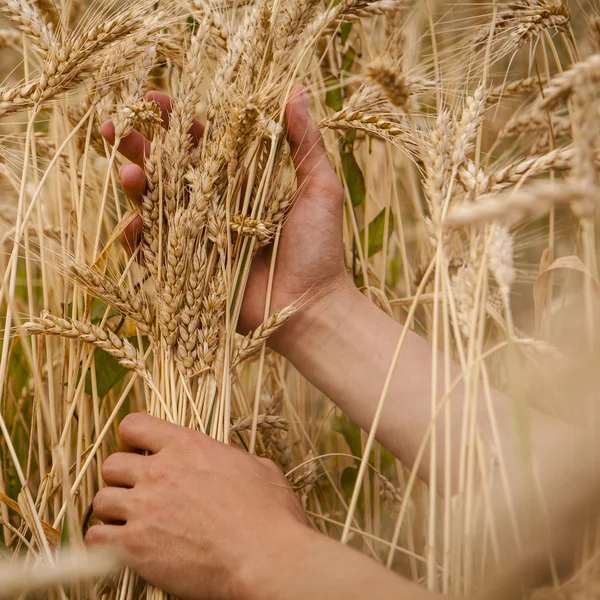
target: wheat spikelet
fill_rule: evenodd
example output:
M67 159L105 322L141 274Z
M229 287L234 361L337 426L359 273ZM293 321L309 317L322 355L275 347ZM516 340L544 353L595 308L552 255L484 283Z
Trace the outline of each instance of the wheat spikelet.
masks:
M554 206L573 203L583 200L588 197L588 188L573 181L564 183L542 182L521 189L515 192L504 192L482 196L477 204L457 205L452 209L445 220L444 225L447 229L453 229L464 226L491 221L502 221L508 224L515 223L526 218L535 217L547 212Z
M185 297L179 320L178 358L186 369L190 370L194 369L197 355L196 350L198 343L198 337L200 325L200 313L202 306L204 285L208 260L206 248L198 243L192 255L188 278L185 288Z
M367 69L367 74L369 78L379 85L391 103L407 112L414 110L414 105L411 101L411 97L414 91L414 84L391 63L381 58L372 62Z
M450 152L450 157L452 166L458 168L464 161L473 148L473 141L483 121L487 97L487 94L482 86L479 86L472 96L467 97L460 119L455 125L454 132L453 146Z
M381 484L380 495L388 509L392 509L401 503L403 498L400 490L393 485L385 476L378 472L376 474Z
M308 34L310 39L332 31L344 23L349 23L376 15L385 14L389 11L394 11L398 6L397 0L341 0L338 4L330 4L329 8L318 15L308 28Z
M477 232L471 238L468 258L451 279L451 287L456 306L457 318L462 335L468 340L473 334L473 315L476 304L476 299L477 281L483 258L483 241L481 233Z
M174 345L177 340L180 316L180 310L182 305L185 280L184 274L187 267L186 247L189 239L189 223L185 210L181 207L174 215L169 227L167 241L165 260L164 276L160 292L159 313L158 313L162 336L168 345Z
M245 337L237 346L232 359L232 366L236 366L246 360L259 351L263 343L288 321L291 316L296 312L297 307L293 305L280 310L275 313L256 329Z
M256 238L260 243L268 243L275 235L278 229L273 224L265 221L261 221L242 215L232 215L231 220L231 229L239 235Z
M270 429L274 429L289 430L289 421L277 415L266 414L262 414L257 416L257 429L260 431L264 431ZM252 429L253 416L251 415L240 418L233 423L230 428L230 432L239 432Z
M152 308L141 292L136 293L121 286L103 276L94 269L86 265L72 263L70 267L70 273L74 280L92 295L98 298L110 306L133 320L144 333L150 332L154 323L154 316Z
M228 48L229 40L231 35L226 24L223 20L219 11L216 6L211 6L200 0L193 0L193 5L196 10L199 11L202 18L208 25L209 34L207 37L210 43L222 51L226 51Z
M56 41L53 33L41 17L34 4L23 0L4 0L0 5L0 9L20 31L26 35L31 46L44 58L51 47Z
M507 297L516 277L514 266L514 240L507 227L502 225L497 225L493 229L488 247L488 266L490 271L494 276L504 296Z
M274 35L273 46L274 44L273 61L273 65L281 65L282 67L293 58L293 52L299 41L301 36L313 17L319 4L318 0L299 0L288 6L286 5L283 10L283 14L279 20L277 29Z
M343 109L330 117L323 119L319 124L319 128L338 129L344 130L351 129L362 130L367 133L381 137L392 136L405 136L409 132L408 128L404 127L397 123L386 120L379 116L363 112L359 110L351 110Z
M128 81L125 89L122 94L122 106L113 119L116 140L124 139L137 125L148 124L155 129L161 125L162 121L160 108L157 103L144 101L142 98L148 82L150 72L156 60L156 46L150 46L144 53L135 69L135 76Z
M488 100L487 99L488 104L494 103L498 101L502 98L508 98L529 93L533 91L538 90L546 84L547 80L541 77L529 77L509 82L492 88L489 93Z
M294 196L294 184L290 182L279 186L273 191L272 198L273 198L269 203L265 217L265 222L271 224L275 227L281 223L289 212L293 204Z
M574 148L558 148L540 156L536 156L520 161L511 164L505 167L496 169L489 178L489 185L481 192L499 191L520 182L524 176L533 177L546 173L551 170L560 171L568 171L573 168L573 161L575 156L575 152Z
M244 156L243 153L246 146L245 142L253 137L253 129L257 124L259 112L257 106L253 104L251 98L247 101L243 101L241 106L236 107L231 116L232 122L232 126L226 129L222 151L224 160L227 164L227 173L230 180L233 180L238 171L239 167Z
M207 287L207 292L202 301L202 309L200 313L201 328L198 330L196 352L195 358L198 369L202 369L213 363L219 342L219 334L221 327L221 318L225 310L226 300L226 290L223 273L223 268L221 264L218 271L212 278Z
M186 204L183 195L185 184L185 176L190 164L190 153L193 142L190 130L200 96L200 87L202 82L204 69L203 54L208 36L208 28L206 20L192 37L189 48L187 52L178 95L174 100L170 120L169 129L165 137L163 149L165 165L164 170L164 183L165 187L164 202L167 217L174 214L177 206Z
M287 433L284 429L276 428L271 428L263 431L263 440L265 447L265 455L279 466L284 473L290 470L292 463L291 449L290 449L287 438ZM279 389L266 404L267 411L267 415L272 416L276 416L280 414L283 404L283 392Z
M298 473L295 471L293 475L288 477L289 483L295 493L300 493L304 496L312 489L320 477L319 467L314 465L312 467L307 466L302 473Z
M511 3L506 11L499 14L494 24L494 31L505 31L507 39L513 44L519 47L528 42L545 30L552 29L559 31L565 31L569 25L571 17L570 9L559 0L535 0L525 1ZM486 43L490 34L491 25L478 33L474 40L474 44L479 47Z
M103 329L90 323L66 319L54 316L45 311L40 317L24 324L21 329L24 333L38 335L53 335L81 341L92 345L104 351L114 357L123 366L134 371L147 380L151 380L143 356L127 339L118 337L110 329Z
M595 54L584 60L575 64L569 69L555 76L543 90L543 94L536 104L536 108L543 111L548 111L554 109L560 102L565 100L571 96L579 81L584 80L590 83L597 83L600 79L600 54Z
M442 206L447 192L448 171L451 164L450 155L452 150L453 128L449 113L442 110L438 115L435 126L431 132L426 154L424 158L426 173L424 184L427 199L432 215L435 211L434 207L438 208Z

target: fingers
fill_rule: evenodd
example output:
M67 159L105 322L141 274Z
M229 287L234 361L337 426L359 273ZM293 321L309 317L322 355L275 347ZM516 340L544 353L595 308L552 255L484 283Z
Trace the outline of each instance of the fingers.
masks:
M103 524L101 525L93 525L87 532L85 538L85 542L87 546L103 546L115 548L119 548L123 545L121 541L124 533L124 526L120 525L111 525Z
M109 523L122 522L126 522L131 515L131 507L132 505L130 497L132 491L121 487L106 487L99 491L94 498L93 503L93 508L95 515L103 521Z
M140 216L136 216L120 235L119 240L129 255L132 255L136 249L140 241L142 233L142 220Z
M295 85L292 91L292 95L286 107L285 118L286 135L291 148L292 158L296 172L298 187L302 188L318 184L320 189L329 185L339 187L339 180L329 160L322 135L310 115L308 108L308 101L306 90L303 86Z
M143 167L145 157L149 157L151 146L150 141L137 131L134 130L121 140L118 147L120 153L129 160L140 167ZM113 121L107 121L101 125L100 130L101 135L113 146L115 142L115 131Z
M189 430L143 413L133 413L126 416L121 423L119 427L119 432L121 441L130 447L139 449L143 451L149 451L153 453L157 453L168 444L179 436L187 435Z
M147 185L147 180L144 170L139 166L135 164L127 164L122 166L119 172L121 184L124 192L129 199L137 206L140 207L142 203L143 196L146 191Z
M127 487L134 487L134 486L143 472L146 466L147 457L137 454L125 452L120 452L110 455L104 462L102 468L102 475L103 479L108 486Z

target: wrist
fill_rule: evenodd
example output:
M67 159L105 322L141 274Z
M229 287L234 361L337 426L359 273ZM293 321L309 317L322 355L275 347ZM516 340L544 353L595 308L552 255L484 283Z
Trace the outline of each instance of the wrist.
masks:
M300 305L298 309L286 324L269 340L269 345L277 352L293 362L293 356L299 352L303 347L309 347L313 345L332 328L342 324L357 302L361 301L362 295L353 284L351 279L345 273L336 281L332 282L327 289L309 293L306 298L300 300Z
M303 523L291 519L286 525L273 528L272 534L264 535L261 545L261 551L248 553L246 560L237 570L234 576L233 597L237 600L264 600L283 597L287 580L286 573L295 566L297 557L309 555L311 549L321 536Z

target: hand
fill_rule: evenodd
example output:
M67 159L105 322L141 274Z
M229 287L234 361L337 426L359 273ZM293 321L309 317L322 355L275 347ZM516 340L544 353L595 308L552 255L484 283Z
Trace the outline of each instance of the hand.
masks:
M229 598L243 596L248 573L255 570L257 560L265 561L273 553L283 553L287 545L309 533L301 506L281 471L270 461L252 456L232 446L227 446L197 432L140 413L127 416L121 423L119 430L122 442L130 451L113 454L103 463L102 476L108 486L96 495L93 506L95 514L106 524L92 526L84 539L88 545L106 545L118 550L128 565L144 579L167 592L185 600L200 598ZM148 456L135 453L134 449L151 452Z
M301 299L298 313L271 339L271 345L281 352L297 335L298 326L316 305L352 285L345 269L342 232L344 189L328 159L322 136L309 114L306 90L300 86L295 86L285 112L285 125L297 178L297 192L292 211L283 229L279 245L270 308L270 314ZM243 332L256 328L264 319L267 286L269 275L270 251L266 248L259 251L253 261L240 316L239 330ZM146 187L143 161L150 148L150 142L135 130L120 142L119 151L134 163L123 166L120 173L122 186L127 196L139 207ZM165 94L153 92L146 97L161 105L164 125L168 126L171 101ZM123 242L132 249L137 243L141 229L141 219L136 219L124 234ZM110 121L101 127L102 134L110 143L114 142L114 127ZM195 121L190 132L197 142L204 130L201 123Z

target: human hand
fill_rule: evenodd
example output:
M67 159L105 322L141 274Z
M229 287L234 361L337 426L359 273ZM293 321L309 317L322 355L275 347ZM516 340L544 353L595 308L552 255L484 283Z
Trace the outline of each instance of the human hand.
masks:
M271 461L253 456L231 446L227 446L197 432L171 424L142 413L128 415L121 423L119 430L122 444L130 451L113 454L103 464L102 475L108 487L99 491L94 500L93 511L106 524L91 526L86 535L85 544L109 546L119 551L128 566L150 583L181 599L244 597L252 572L263 569L270 556L283 553L286 546L304 538L309 532L301 506L283 474ZM150 455L137 454L134 450L149 451Z
M300 86L295 86L285 112L285 127L297 178L297 192L291 213L285 222L278 248L270 306L271 313L300 300L298 312L270 340L271 345L281 352L297 337L298 328L320 304L352 286L345 269L342 233L344 189L328 158L323 139L318 128L310 117L306 90ZM262 248L253 260L240 315L239 330L245 332L255 328L263 321L270 264L270 248ZM146 187L143 159L149 154L150 142L135 130L120 142L119 151L134 163L123 166L120 173L122 186L127 196L139 207ZM128 247L135 248L141 232L141 219L135 219L124 234L123 241ZM164 122L167 126L172 101L166 94L153 92L146 97L160 104ZM110 121L101 127L102 134L110 143L114 142L114 128ZM205 128L197 120L190 131L197 142Z

